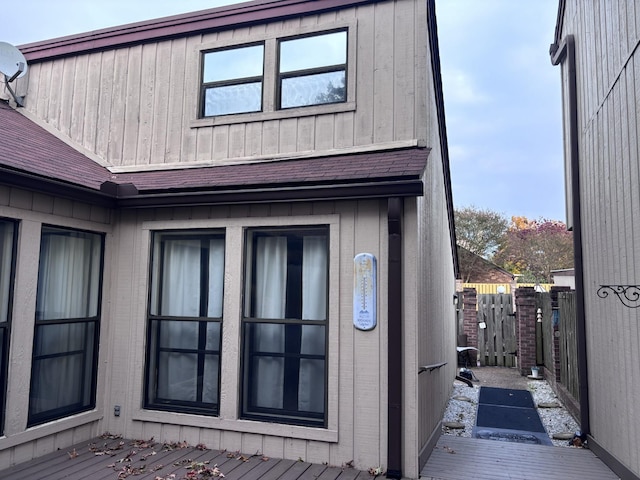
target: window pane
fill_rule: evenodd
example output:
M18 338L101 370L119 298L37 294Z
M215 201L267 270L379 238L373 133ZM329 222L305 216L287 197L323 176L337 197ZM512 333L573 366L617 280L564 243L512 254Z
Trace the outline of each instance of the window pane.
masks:
M282 79L281 102L281 108L288 108L321 104L333 103L346 101L345 75L344 71L333 72L302 76L287 78Z
M14 223L0 220L0 323L7 322L9 318L9 303L11 290L14 241Z
M37 298L37 318L41 320L83 318L96 317L98 309L101 253L102 240L100 235L82 232L76 232L43 227L42 233Z
M347 31L333 33L308 37L293 39L280 42L280 72L283 73L328 66L346 64L346 53Z
M263 72L263 45L255 45L251 46L210 52L204 54L204 60L203 83L207 83L262 76Z
M223 299L225 240L220 233L165 232L153 234L151 295L146 373L147 386L144 407L155 409L212 415L217 413L219 386L221 323ZM152 318L154 315L181 318L176 320ZM181 320L185 318L198 317L191 321Z
M326 383L325 379L328 264L328 229L311 228L306 231L255 230L247 233L245 298L250 299L245 306L243 349L244 353L243 417L292 424L323 426L325 421Z
M92 383L94 356L95 322L82 322L73 324L59 325L40 325L36 327L29 406L30 424L38 423L38 414L44 419L58 418L92 407Z
M253 82L240 84L207 88L205 94L204 116L224 115L240 113L257 112L261 110L262 106L262 82Z

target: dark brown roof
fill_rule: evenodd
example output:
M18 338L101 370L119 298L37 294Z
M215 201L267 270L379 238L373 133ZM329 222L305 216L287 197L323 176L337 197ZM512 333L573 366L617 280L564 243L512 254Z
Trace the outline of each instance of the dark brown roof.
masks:
M352 7L381 0L323 0L319 1L299 0L254 0L254 1L140 22L97 30L85 33L21 45L20 49L30 63L59 57L115 48L127 45L158 41L163 39L233 28L241 26L262 23L275 19L281 20L287 18L304 15L313 15L329 11Z
M145 206L224 202L283 201L335 198L369 198L395 195L406 196L422 195L422 174L425 168L429 150L415 147L402 149L263 162L260 163L113 174L10 107L0 101L0 182L34 190L75 198L81 192L84 200L124 206Z
M24 172L90 189L99 190L102 183L110 178L109 171L65 143L44 129L13 109L4 102L0 101L0 166L12 170Z

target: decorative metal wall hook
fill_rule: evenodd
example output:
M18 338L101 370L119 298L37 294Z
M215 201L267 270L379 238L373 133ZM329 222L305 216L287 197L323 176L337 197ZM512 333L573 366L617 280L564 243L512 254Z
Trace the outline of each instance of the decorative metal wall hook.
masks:
M610 292L614 293L619 299L623 305L629 308L640 308L640 285L601 285L596 294L601 298L606 298Z

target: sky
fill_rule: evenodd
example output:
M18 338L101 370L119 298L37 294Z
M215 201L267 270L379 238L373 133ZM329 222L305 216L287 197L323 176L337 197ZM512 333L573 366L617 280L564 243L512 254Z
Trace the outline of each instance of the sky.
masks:
M436 0L436 6L454 206L459 208L472 206L501 213L509 220L513 215L565 221L560 80L560 69L551 65L548 52L555 28L558 0ZM241 0L114 0L101 1L81 0L23 0L12 7L12 14L0 25L0 41L16 45L171 15L237 3Z

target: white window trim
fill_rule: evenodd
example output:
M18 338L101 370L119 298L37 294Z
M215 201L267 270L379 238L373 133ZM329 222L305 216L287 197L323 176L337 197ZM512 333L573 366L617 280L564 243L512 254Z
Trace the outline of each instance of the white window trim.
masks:
M136 295L139 311L131 313L142 319L146 317L151 239L152 231L220 229L225 231L225 275L222 332L221 369L219 416L215 417L192 414L142 409L144 390L144 369L140 368L133 387L129 408L132 413L132 420L266 435L338 443L339 377L339 314L340 236L338 215L319 215L314 216L303 216L197 220L161 221L143 222L142 229L146 240L141 244L139 270L145 276L139 281L140 288ZM328 338L326 362L328 371L327 382L327 428L310 427L240 419L240 399L241 324L244 272L244 231L249 228L266 227L297 227L329 225L329 295ZM144 365L145 345L147 322L136 322L130 341L135 365Z
M190 128L197 128L285 119L290 118L348 112L356 110L356 65L357 21L348 22L338 22L299 28L292 28L273 33L266 33L260 36L256 35L244 38L198 45L195 50L194 61L190 67L198 70L196 77L197 83L192 89L192 97L195 102L195 113L194 118L190 123ZM276 110L276 82L278 74L277 53L278 41L290 37L311 34L319 34L344 28L347 32L347 102L300 107ZM256 42L264 42L263 95L263 111L247 113L225 115L200 118L200 93L202 85L201 73L203 52L223 48L233 48Z

